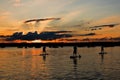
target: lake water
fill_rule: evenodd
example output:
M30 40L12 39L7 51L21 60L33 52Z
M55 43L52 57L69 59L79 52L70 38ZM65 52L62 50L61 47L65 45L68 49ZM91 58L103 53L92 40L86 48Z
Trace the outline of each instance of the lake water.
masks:
M104 50L108 54L100 55L99 52L101 52L101 47L89 47L91 48L83 47L79 47L77 48L77 52L80 56L81 54L81 58L70 59L71 54L72 56L73 51L73 47L54 48L46 48L46 53L50 55L48 55L43 57L39 55L43 53L42 48L17 48L13 47L15 48L0 48L0 80L120 80L120 47L105 47Z

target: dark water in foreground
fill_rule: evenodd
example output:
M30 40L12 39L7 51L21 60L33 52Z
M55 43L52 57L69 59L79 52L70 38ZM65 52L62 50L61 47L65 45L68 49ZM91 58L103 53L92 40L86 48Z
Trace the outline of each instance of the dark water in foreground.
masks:
M100 55L99 53L101 49L99 48L101 47L93 47L89 48L85 47L82 48L78 47L78 51L77 52L83 57L76 59L70 59L70 54L71 56L73 52L73 48L71 47L65 47L61 48L46 48L46 50L49 55L45 56L47 57L39 56L39 55L43 53L41 48L0 48L0 80L120 80L120 47L108 47L104 48L106 53L108 54Z

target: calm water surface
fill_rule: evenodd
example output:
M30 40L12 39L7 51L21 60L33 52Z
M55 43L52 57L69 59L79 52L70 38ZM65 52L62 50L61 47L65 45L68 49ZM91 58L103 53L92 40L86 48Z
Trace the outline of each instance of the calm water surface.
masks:
M77 53L78 52L82 57L79 59L70 59L69 57L72 55L73 51L73 47L54 48L48 48L47 46L46 51L46 53L50 54L44 57L39 55L43 53L42 48L0 48L0 80L120 80L120 47L108 47L104 48L104 51L108 53L107 54L101 55L98 53L101 52L101 48L99 47L89 47L91 48L83 47L84 48L78 47Z

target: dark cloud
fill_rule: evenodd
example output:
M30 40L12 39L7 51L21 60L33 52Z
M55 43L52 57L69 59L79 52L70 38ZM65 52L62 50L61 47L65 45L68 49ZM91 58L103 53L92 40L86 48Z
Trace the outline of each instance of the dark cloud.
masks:
M118 24L105 24L107 25L102 25L90 27L89 26L90 30L100 30L105 27L113 28L114 27L117 25L120 25Z
M8 35L4 36L6 35L0 35L0 38L7 38L11 36Z
M35 22L37 22L49 20L60 20L62 18L46 18L44 19L33 19L27 20L23 23Z
M74 36L72 34L68 34L72 31L50 31L52 32L48 31L50 32L45 31L47 32L41 32L39 35L36 30L35 32L34 32L29 32L25 35L23 35L23 32L17 32L15 33L11 36L9 36L11 37L6 39L9 40L34 40L38 39L45 40L52 40L62 38L66 38Z
M80 34L77 36L93 36L98 34L95 33L89 33L85 34Z
M34 40L38 39L45 40L53 40L57 39L68 38L78 36L92 36L97 35L95 33L81 34L72 34L73 31L50 31L42 32L39 34L38 35L37 31L33 32L28 32L28 33L24 35L23 32L16 32L8 38L5 40Z

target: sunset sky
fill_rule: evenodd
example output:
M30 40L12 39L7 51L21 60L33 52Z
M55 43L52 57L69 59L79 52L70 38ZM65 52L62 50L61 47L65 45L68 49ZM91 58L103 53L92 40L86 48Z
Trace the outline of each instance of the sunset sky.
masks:
M41 32L44 31L74 31L73 34L82 34L95 33L99 35L91 36L96 38L109 37L120 37L120 13L120 0L0 0L0 35L10 35L15 32L22 32L26 33L30 31L34 32L35 31ZM36 24L35 22L25 23L23 23L27 20L36 19L45 19L48 18L62 18L59 20L52 20L40 21L40 22ZM105 27L100 27L103 29L97 30L90 30L90 27L102 25L106 25L108 24L119 24L112 27L107 26Z

